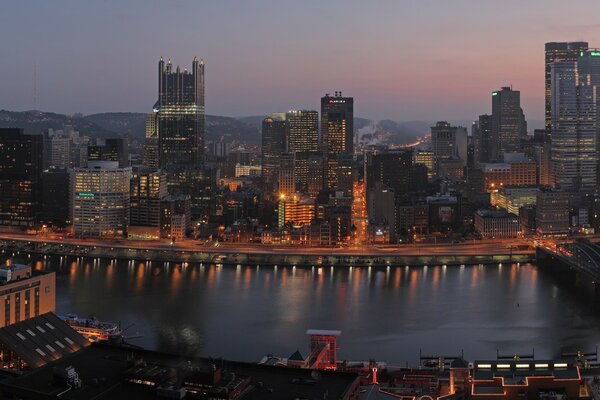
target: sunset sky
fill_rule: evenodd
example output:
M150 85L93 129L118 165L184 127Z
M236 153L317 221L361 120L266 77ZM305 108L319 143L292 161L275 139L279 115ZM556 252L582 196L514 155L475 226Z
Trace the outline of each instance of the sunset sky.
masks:
M63 113L119 111L149 112L157 96L157 62L161 55L184 67L190 67L194 55L204 59L206 64L206 111L210 114L237 116L264 114L294 108L318 109L320 95L337 90L355 98L355 115L377 119L416 120L469 120L491 109L491 91L505 85L521 90L523 108L528 120L543 120L543 54L545 42L583 40L600 47L600 1L493 0L394 0L384 1L324 0L156 1L79 1L4 1L0 14L0 45L3 55L0 83L0 108L14 110L33 109L34 63L37 67L38 109Z

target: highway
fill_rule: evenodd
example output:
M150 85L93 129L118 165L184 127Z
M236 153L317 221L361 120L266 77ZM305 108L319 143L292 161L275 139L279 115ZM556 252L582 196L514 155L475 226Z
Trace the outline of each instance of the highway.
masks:
M356 247L347 246L341 247L316 247L238 243L219 243L218 247L211 243L207 243L194 240L189 240L171 244L166 240L159 241L155 240L149 241L124 239L122 240L66 238L61 239L14 233L0 233L0 240L10 240L59 245L80 246L95 246L107 248L146 250L154 250L174 252L194 252L224 254L231 253L281 255L332 256L390 256L465 255L520 254L529 254L535 252L533 239L518 239L471 241L458 243L383 245L379 246L371 245Z

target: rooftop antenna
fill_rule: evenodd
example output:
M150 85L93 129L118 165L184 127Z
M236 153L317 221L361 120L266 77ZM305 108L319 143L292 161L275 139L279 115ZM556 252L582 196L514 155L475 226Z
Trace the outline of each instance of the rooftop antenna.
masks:
M38 62L34 61L33 72L33 109L36 110L38 109L38 105L37 84L37 63Z

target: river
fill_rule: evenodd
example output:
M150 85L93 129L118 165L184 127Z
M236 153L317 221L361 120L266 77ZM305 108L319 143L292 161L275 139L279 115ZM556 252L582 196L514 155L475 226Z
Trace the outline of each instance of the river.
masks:
M307 329L341 329L339 359L357 360L378 359L393 365L417 364L420 350L428 354L456 355L462 351L468 360L495 358L497 349L503 354L530 353L535 349L536 358L555 357L562 351L593 350L600 341L600 314L595 302L571 285L567 285L533 264L450 267L393 267L385 269L362 267L317 268L177 265L101 260L74 261L56 258L48 258L42 267L57 272L57 313L75 313L83 317L93 315L102 320L122 322L131 343L156 350L257 362L265 354L288 356L298 349L304 356L308 351Z

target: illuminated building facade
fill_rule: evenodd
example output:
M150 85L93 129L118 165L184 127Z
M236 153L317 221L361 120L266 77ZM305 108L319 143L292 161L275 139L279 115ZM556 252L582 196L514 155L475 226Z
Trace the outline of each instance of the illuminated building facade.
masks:
M429 150L416 150L413 155L413 164L421 164L427 166L427 178L432 180L434 173L434 159L433 152Z
M159 227L160 223L160 202L165 199L168 194L167 189L166 174L158 171L154 171L144 167L141 168L135 167L132 172L132 176L130 182L130 225Z
M15 264L13 265L0 267L0 299L2 299L4 304L4 310L0 314L0 327L4 327L49 312L54 312L56 304L55 276L54 272L46 273L42 273L32 270L31 266Z
M476 231L485 239L514 238L518 237L520 228L519 216L504 210L476 210L474 217L474 226Z
M352 216L352 223L355 228L354 235L354 244L358 246L367 243L368 234L367 230L368 226L367 201L366 194L366 186L364 181L354 182L353 189Z
M502 160L505 153L512 152L520 151L520 139L527 137L527 127L523 111L520 105L520 91L512 90L512 87L502 87L501 90L492 92L492 110L490 130L490 139L489 156L490 160L495 161Z
M319 117L317 111L301 110L293 110L286 113L285 131L286 133L286 151L291 153L306 152L315 152L319 150Z
M184 239L191 228L191 200L189 195L182 195L174 196L170 195L161 201L160 206L160 237L175 240L180 240Z
M295 195L290 196L281 196L280 199L278 213L278 223L280 227L289 223L296 226L310 225L312 220L315 218L316 210L315 202L312 198Z
M537 194L539 190L539 186L507 186L501 187L496 191L492 192L491 197L491 203L492 205L506 210L511 213L518 215L520 208L526 205L535 205Z
M22 129L10 128L0 128L0 225L4 225L24 227L32 227L36 224L41 208L41 178L43 163L42 153L43 149L43 135L25 135Z
M72 193L73 215L73 235L80 237L117 237L126 235L129 222L131 167L119 168L117 161L90 161L87 168L75 168L73 174L73 189Z
M285 152L285 137L286 131L285 114L277 114L262 120L262 139L261 154L262 176L268 191L275 191L279 177L280 155Z
M597 137L598 130L597 87L591 84L591 77L584 75L580 75L577 62L563 61L555 61L551 66L552 112L552 132L551 153L555 185L566 189L581 190L591 190L595 188L597 183L597 168L598 160Z
M199 164L203 153L204 137L204 61L194 58L191 72L186 70L181 71L178 65L174 71L170 60L165 63L161 57L158 67L159 89L158 100L154 108L158 114L157 121L159 145L159 167L164 168L174 165L186 165L195 166Z
M537 165L534 161L524 158L519 158L502 163L488 163L481 166L484 172L485 186L487 191L492 191L504 186L527 186L537 184Z
M568 61L572 62L577 61L580 52L588 49L588 42L549 42L545 44L545 118L546 142L551 142L552 118L552 111L551 66L554 61Z
M152 114L148 114L146 118L145 139L144 146L143 165L152 169L158 169L159 165L158 130L158 110L153 110Z
M573 399L582 397L584 383L581 377L578 366L571 361L519 360L495 360L493 361L475 361L472 374L470 398L476 400L496 399L501 400L534 399Z
M311 354L308 358L313 361L309 368L320 369L337 369L337 338L341 335L341 331L333 330L320 330L310 329L305 333L310 336L310 346Z
M341 92L335 92L334 97L327 94L321 98L321 130L322 146L324 157L324 189L344 191L345 195L351 195L353 179L352 176L352 160L354 149L353 106L353 97L343 97Z
M279 195L284 195L288 196L296 192L296 186L295 179L296 175L295 168L295 155L292 153L283 153L279 155L278 187L278 191Z

